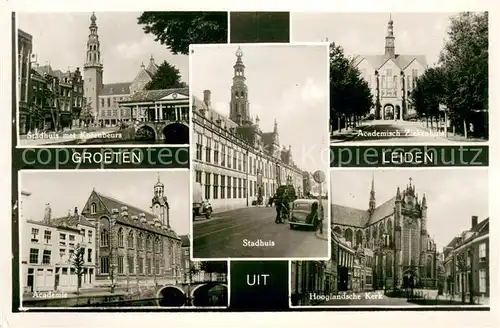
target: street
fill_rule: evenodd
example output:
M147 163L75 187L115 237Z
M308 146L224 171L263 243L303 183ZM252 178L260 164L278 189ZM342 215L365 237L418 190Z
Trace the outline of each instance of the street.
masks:
M321 258L328 258L328 219L323 220L323 235L318 235L312 230L300 227L291 230L287 221L285 224L275 224L276 211L274 207L252 207L233 210L218 214L213 214L211 219L194 222L193 227L193 258L200 258ZM261 246L253 244L260 242Z
M335 131L330 140L335 143L340 142L360 142L393 143L398 142L407 143L426 143L433 142L446 143L476 141L471 139L466 139L460 136L456 136L449 133L446 138L443 131L440 132L426 127L423 122L412 121L376 120L363 122L362 125L348 131L340 132Z
M391 298L384 295L382 291L371 291L373 292L353 293L347 293L346 296L349 296L345 299L334 299L323 302L318 304L318 306L414 306L415 304L409 302L403 298ZM341 297L342 293L337 296Z

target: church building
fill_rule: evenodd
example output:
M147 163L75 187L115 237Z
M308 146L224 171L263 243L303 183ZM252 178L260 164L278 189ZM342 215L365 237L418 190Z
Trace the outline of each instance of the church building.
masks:
M203 101L193 96L193 135L191 140L195 153L193 169L195 176L195 181L202 189L204 197L210 201L214 209L230 209L249 206L261 196L264 202L276 192L278 186L288 184L294 185L297 195L302 195L303 181L303 173L293 161L291 145L287 147L280 144L278 123L275 119L273 131L269 132L263 132L260 127L260 120L257 115L254 120L250 113L249 92L246 84L245 69L242 50L238 46L234 67L233 83L230 90L230 115L226 117L218 113L211 103L211 90L204 90Z
M96 237L98 245L96 249L97 266L96 271L96 285L103 284L150 286L168 279L181 278L181 239L170 226L169 204L164 192L164 184L159 179L153 187L153 195L151 203L151 211L140 209L93 190L90 195L81 213L92 223L96 225Z
M392 18L390 18L387 27L387 34L385 38L385 50L384 54L369 55L354 55L354 63L360 72L362 77L366 80L371 91L374 105L371 112L375 119L392 120L404 120L410 118L416 114L414 107L411 103L410 98L411 91L415 88L416 84L417 78L423 74L427 68L426 55L416 55L408 54L404 55L396 53L395 38Z
M427 229L427 201L425 195L420 199L410 178L409 184L402 190L397 186L394 197L381 203L377 203L374 182L373 178L367 209L361 209L333 204L331 206L332 224L332 231L346 240L358 252L368 251L373 252L373 289L391 288L395 287L402 288L412 283L416 286L427 287L435 287L437 282L436 277L436 245L429 235ZM343 280L350 277L339 277Z

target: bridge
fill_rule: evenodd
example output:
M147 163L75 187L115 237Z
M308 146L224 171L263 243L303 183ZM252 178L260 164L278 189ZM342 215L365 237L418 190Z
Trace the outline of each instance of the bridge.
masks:
M148 122L137 122L134 127L135 138L142 141L161 142L171 144L189 144L189 127L188 122L182 121L150 121Z
M214 281L204 282L203 281L190 284L185 283L179 284L167 284L156 288L156 293L155 297L158 301L158 305L169 307L169 306L176 307L187 305L198 306L227 306L228 296L228 290L227 283Z

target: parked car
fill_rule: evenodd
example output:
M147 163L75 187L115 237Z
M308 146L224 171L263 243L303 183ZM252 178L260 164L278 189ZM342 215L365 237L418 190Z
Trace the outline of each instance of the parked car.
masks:
M213 211L212 206L208 200L204 199L203 198L202 188L201 184L194 184L193 187L193 206L192 204L193 210L193 220L198 216L205 216L206 219L210 219Z

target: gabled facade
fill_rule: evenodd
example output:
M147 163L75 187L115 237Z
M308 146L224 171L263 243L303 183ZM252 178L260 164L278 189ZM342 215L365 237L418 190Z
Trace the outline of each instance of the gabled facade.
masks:
M395 38L392 19L390 19L387 28L387 34L385 38L385 53L378 55L354 55L354 63L360 72L362 77L366 80L371 91L374 105L371 112L375 119L390 119L399 120L409 118L415 114L414 108L409 100L411 92L415 86L417 78L424 73L427 68L427 63L425 55L401 55L396 53L395 44Z
M276 193L278 186L288 184L293 185L298 195L303 195L303 173L293 161L291 146L280 145L278 124L275 120L273 132L262 132L260 128L260 120L258 116L254 119L250 115L249 92L246 82L243 53L239 47L236 52L236 62L234 66L233 84L230 90L230 113L228 118L221 114L211 105L211 90L204 90L203 101L194 96L192 100L193 129L191 143L195 148L194 170L195 182L201 184L204 191L204 198L209 200L214 208L224 210L250 206L260 198L265 202Z
M96 227L98 247L96 251L98 260L97 265L96 279L100 284L131 285L153 285L167 280L181 278L181 240L170 226L169 204L164 194L164 185L159 179L153 187L153 194L151 207L152 212L135 207L93 190L89 196L82 212Z

